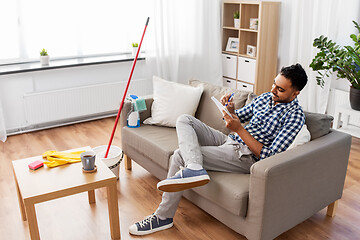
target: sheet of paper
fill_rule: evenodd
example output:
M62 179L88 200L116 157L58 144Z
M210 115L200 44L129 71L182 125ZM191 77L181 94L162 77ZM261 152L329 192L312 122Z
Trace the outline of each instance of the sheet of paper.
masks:
M233 118L232 116L225 106L220 103L222 102L219 102L213 95L211 98L218 108L221 113L223 114L223 110L224 111L232 118Z

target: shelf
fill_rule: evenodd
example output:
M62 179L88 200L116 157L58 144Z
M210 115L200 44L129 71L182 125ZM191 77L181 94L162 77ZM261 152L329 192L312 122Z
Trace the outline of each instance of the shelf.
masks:
M240 28L240 31L248 32L252 32L257 33L258 31L259 30L255 30L244 28Z
M247 51L247 45L251 45L252 46L257 47L257 40L258 36L257 32L245 31L241 31L240 34L240 40L239 45L240 43L239 49L239 53L243 55L246 55ZM256 53L255 56L256 58Z
M236 56L248 58L252 59L256 59L256 57L248 56L250 55L235 53L237 52L222 51L223 54L228 54Z
M226 26L223 26L223 29L234 30L238 31L241 29L238 28Z
M240 18L241 18L240 24L240 28L249 29L250 29L250 18L259 18L259 5L257 4L241 4L241 14Z
M238 56L252 59L256 59L256 57L254 57L244 54L237 54Z
M226 49L227 44L229 37L238 38L239 38L239 32L238 30L230 29L223 29L223 37L222 50L225 51Z
M239 11L240 14L240 3L226 3L225 5L224 3L223 14L223 25L226 26L234 26L234 20L233 16L236 11Z
M239 54L235 52L223 51L222 52L222 53L227 54L238 56L239 56Z
M236 28L232 26L223 26L223 29L226 30L234 30L238 31L241 30L239 31L250 32L257 33L258 31L259 30L255 30L244 28Z
M236 81L240 83L249 84L247 85L252 85L255 86L253 85L255 84L251 83L241 80L237 79Z

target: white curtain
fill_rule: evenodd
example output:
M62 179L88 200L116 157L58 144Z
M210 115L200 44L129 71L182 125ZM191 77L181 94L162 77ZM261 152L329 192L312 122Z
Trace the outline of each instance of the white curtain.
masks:
M281 0L281 10L279 52L279 67L286 66L299 62L307 72L309 80L307 85L299 96L300 103L305 110L314 112L325 113L328 101L329 91L332 82L327 80L324 89L317 85L315 77L317 74L308 66L318 50L312 46L314 38L324 35L341 45L346 44L351 44L349 37L351 33L355 33L356 29L353 26L352 20L359 20L359 0L353 0L341 1L339 0ZM336 77L334 73L330 80L335 81Z
M176 0L171 1L165 0L154 0L154 18L150 19L149 28L149 34L147 36L147 64L151 64L155 66L152 73L168 80L187 84L189 79L197 79L216 84L221 84L222 74L221 51L221 0Z
M7 137L6 132L5 123L3 113L1 101L0 99L0 141L1 141L5 142Z

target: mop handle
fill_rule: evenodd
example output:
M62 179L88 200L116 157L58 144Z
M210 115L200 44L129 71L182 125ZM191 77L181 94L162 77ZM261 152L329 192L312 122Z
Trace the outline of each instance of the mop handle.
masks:
M109 151L114 135L118 122L122 108L123 107L125 98L129 87L132 76L137 60L141 47L142 43L146 30L149 21L149 17L148 17L146 22L142 37L133 63L129 78L125 90L117 115L113 129L111 135L108 145L106 153L104 157L105 158L109 157L108 156Z

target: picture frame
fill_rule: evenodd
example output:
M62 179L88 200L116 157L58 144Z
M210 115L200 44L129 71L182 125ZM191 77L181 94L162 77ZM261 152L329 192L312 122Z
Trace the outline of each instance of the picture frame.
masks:
M250 56L255 57L256 55L256 47L251 45L247 45L247 49L246 54Z
M250 22L249 29L252 30L258 30L258 18L250 18Z
M239 48L239 40L238 38L230 37L229 36L226 48L226 51L231 52L238 52Z

